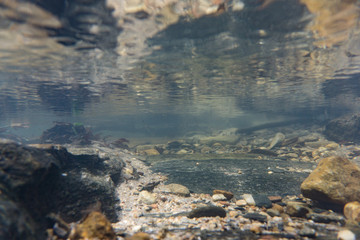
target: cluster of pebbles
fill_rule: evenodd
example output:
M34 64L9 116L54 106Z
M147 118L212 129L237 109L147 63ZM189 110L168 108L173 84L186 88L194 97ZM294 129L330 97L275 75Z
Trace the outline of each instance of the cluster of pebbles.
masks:
M356 162L360 149L356 144L341 145L335 142L327 140L322 134L322 128L313 126L305 131L302 125L272 129L267 129L255 131L250 134L241 132L237 129L227 129L211 135L195 135L182 139L174 140L164 144L153 144L139 145L134 148L133 158L127 160L123 172L127 179L118 188L118 193L120 197L120 221L112 225L119 238L130 239L344 239L356 239L360 232L356 224L352 224L344 217L342 210L334 211L300 195L296 196L268 196L260 194L244 194L240 197L236 197L225 189L215 189L213 194L197 193L191 193L185 186L178 184L166 184L167 177L157 173L153 173L150 168L139 156L168 155L189 155L197 153L204 154L251 153L258 154L260 158L268 155L295 161L317 162L321 158L334 155L343 155Z
M213 194L191 193L185 186L178 184L165 184L166 177L154 173L138 158L134 156L126 162L124 170L128 180L123 182L118 188L118 193L120 197L120 221L112 225L114 229L120 239L262 239L355 239L356 227L350 226L343 214L332 211L317 205L311 200L300 196L267 196L260 194L244 194L237 200L232 193L222 189L214 190Z
M131 156L126 158L123 174L126 180L121 183L117 189L120 200L119 222L113 223L113 227L119 239L344 239L355 239L360 232L356 224L352 224L346 219L341 211L334 211L300 195L296 196L270 196L259 194L244 194L237 198L225 189L215 189L213 194L197 193L192 193L185 186L178 184L166 184L167 177L151 171L150 167L138 155L151 155L155 150L160 154L203 153L208 147L212 153L220 154L241 151L250 152L256 150L260 157L271 153L279 157L285 157L290 160L315 161L323 157L336 154L343 154L356 160L358 146L354 145L343 146L328 140L321 134L321 129L300 130L293 127L281 131L263 130L248 135L234 132L237 136L237 140L231 144L220 141L218 135L211 136L212 140L206 143L198 138L195 142L193 137L181 140L175 140L166 144L146 145L137 146L136 153L127 152Z

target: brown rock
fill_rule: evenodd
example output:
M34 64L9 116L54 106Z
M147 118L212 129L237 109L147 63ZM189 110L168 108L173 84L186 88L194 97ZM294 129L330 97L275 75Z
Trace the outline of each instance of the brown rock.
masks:
M144 153L149 156L158 155L160 154L156 149L152 148L150 149L148 149L144 150Z
M345 205L344 210L344 214L347 219L350 220L358 222L360 222L360 203L356 201L352 202L350 202Z
M336 156L337 157L330 157L322 159L315 170L305 179L301 186L301 191L304 196L322 202L343 205L349 202L359 200L360 198L360 168L355 164L344 158Z
M69 238L70 240L91 239L116 240L116 236L111 224L108 220L102 213L94 211L89 214L80 224L78 224L70 234Z
M188 197L190 196L190 192L188 188L187 187L180 184L176 184L175 183L171 184L165 185L167 192L182 196Z
M291 202L291 201L287 203L286 212L289 216L294 217L306 217L306 213L307 214L311 211L306 205L306 204L298 202Z
M233 193L229 192L230 191L220 190L213 190L213 195L217 194L221 194L225 196L227 199L228 200L229 200L234 197Z
M149 234L143 232L139 232L137 233L136 233L130 237L127 237L126 240L150 240L152 239Z

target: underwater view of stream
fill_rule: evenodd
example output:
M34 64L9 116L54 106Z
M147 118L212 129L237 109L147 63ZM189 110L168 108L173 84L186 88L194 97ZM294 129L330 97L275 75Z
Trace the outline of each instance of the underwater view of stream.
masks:
M211 194L214 189L224 189L232 192L237 199L245 193L272 196L300 195L300 186L321 160L330 157L345 157L359 166L360 158L360 4L357 0L91 0L11 0L0 0L0 137L1 141L47 149L47 144L63 144L73 155L65 159L76 159L79 163L60 162L62 169L69 164L93 173L102 169L97 161L104 159L105 165L112 161L118 149L123 158L117 166L100 178L99 184L109 178L113 188L122 182L132 190L137 189L127 180L147 178L147 172L130 165L136 163L128 154L141 161L155 173L166 175L167 182L186 185L192 194ZM98 155L88 162L82 159L86 154L74 146L80 146ZM0 157L0 179L5 181L1 174L12 174ZM139 186L151 192L164 179ZM71 178L73 171L65 169L59 176ZM157 208L150 204L142 217ZM111 211L123 214L119 209L126 209L125 204L115 210ZM335 199L332 203L345 205L344 201ZM74 213L74 218L69 217L69 222L81 218ZM57 146L51 149L62 152L62 147ZM328 236L330 230L326 229L323 236Z

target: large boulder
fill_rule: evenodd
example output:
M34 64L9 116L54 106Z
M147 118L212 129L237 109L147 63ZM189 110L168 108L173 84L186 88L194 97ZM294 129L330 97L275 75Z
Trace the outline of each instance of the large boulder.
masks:
M68 222L79 221L89 209L95 205L113 222L117 220L116 207L118 199L115 193L116 184L122 180L120 175L124 162L118 158L101 158L97 155L87 154L80 154L76 155L69 153L64 147L48 145L39 145L35 147L24 146L13 143L1 143L0 149L0 239L45 239L45 229L49 227L49 221L46 216L53 212Z
M54 190L51 185L52 179L56 179L59 175L59 162L50 154L35 148L29 148L12 143L10 144L0 144L0 189L1 193L0 198L0 232L0 239L42 239L44 231L40 231L44 223L42 220L44 215L54 208L54 201L49 200L54 194Z
M349 202L354 201L360 201L360 168L355 164L345 158L334 156L332 157L324 158L319 163L317 167L304 181L301 185L301 191L304 196L320 202L328 203L338 205L344 205Z
M360 141L360 117L359 113L354 115L350 115L344 116L343 117L332 120L325 126L325 129L324 133L327 137L328 139L340 142L348 142L350 141L359 143Z

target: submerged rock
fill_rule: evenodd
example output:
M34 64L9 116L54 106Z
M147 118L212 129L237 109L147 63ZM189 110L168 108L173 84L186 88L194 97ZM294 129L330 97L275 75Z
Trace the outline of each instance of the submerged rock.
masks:
M360 222L360 202L356 201L348 203L347 203L344 208L344 214L347 219L352 221L359 222Z
M115 209L118 200L115 194L115 186L120 180L119 174L124 163L120 159L102 159L95 155L74 155L68 152L65 148L57 146L48 146L40 145L41 149L11 143L7 144L0 144L0 192L0 209L4 209L0 213L0 239L44 239L45 230L48 226L48 221L45 216L51 213L57 213L67 222L77 221L82 218L85 211L98 202L100 207L111 221L116 221L117 217Z
M322 202L341 205L344 205L349 202L359 200L360 198L360 169L357 165L342 157L328 157L320 161L317 167L304 181L301 185L301 191L305 197Z
M116 236L114 231L109 221L104 215L99 212L94 211L89 214L80 224L76 225L74 229L71 233L69 237L70 240L93 239L111 240L115 240Z
M344 116L340 118L335 119L331 121L326 125L324 133L330 140L341 142L345 141L348 142L350 141L359 143L360 141L360 114L357 114L349 116Z
M225 217L226 216L226 212L223 208L215 206L204 206L206 207L201 207L194 209L188 214L188 218L192 218L207 217L217 217L217 216L221 217Z

